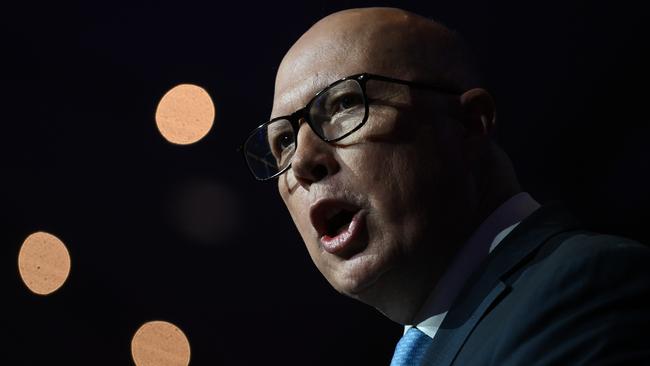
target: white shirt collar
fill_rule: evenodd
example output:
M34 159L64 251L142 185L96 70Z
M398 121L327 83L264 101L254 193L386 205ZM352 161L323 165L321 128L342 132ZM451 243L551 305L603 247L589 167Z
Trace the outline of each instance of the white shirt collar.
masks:
M423 319L417 323L417 328L433 339L445 316L450 306L470 275L481 263L521 221L541 206L527 192L522 192L515 195L506 201L495 210L485 219L460 250L432 293L425 302L416 319ZM405 332L413 325L406 325L404 331Z

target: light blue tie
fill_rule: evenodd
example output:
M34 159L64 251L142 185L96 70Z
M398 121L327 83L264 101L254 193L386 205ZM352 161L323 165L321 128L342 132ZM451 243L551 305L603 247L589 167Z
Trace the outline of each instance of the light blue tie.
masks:
M411 327L403 336L397 344L390 366L405 366L420 365L424 359L427 347L432 341L432 339L424 333L415 327Z

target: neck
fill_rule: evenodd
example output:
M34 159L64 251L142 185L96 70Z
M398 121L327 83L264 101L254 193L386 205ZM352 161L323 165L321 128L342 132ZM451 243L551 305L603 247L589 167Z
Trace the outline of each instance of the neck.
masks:
M436 276L436 280L430 282L426 295L413 302L408 308L404 308L402 324L417 324L433 315L445 312L450 308L468 277L473 271L489 254L489 244L482 240L472 240L472 236L492 213L512 197L521 192L517 179L509 159L499 148L495 146L493 158L483 164L482 172L476 175L481 179L477 183L477 202L475 214L471 224L456 251L444 265L444 271ZM426 313L421 310L427 309Z
M468 224L446 238L440 238L439 243L426 254L418 256L398 270L384 275L391 279L386 282L387 288L377 288L363 301L374 306L387 317L400 324L415 324L422 320L421 310L431 301L436 302L434 309L442 312L450 307L463 283L464 275L460 275L464 268L473 268L488 255L489 243L482 257L474 255L480 252L466 248L464 244L488 216L510 198L521 191L509 159L497 146L492 149L496 154L485 159L479 171L475 174L475 202L473 212L468 218ZM444 292L442 299L430 299ZM447 281L444 277L453 279ZM396 294L395 288L400 289ZM439 245L444 242L448 245Z
M477 227L496 209L503 203L511 197L522 191L510 160L508 156L496 145L490 143L489 150L480 167L478 174L481 179L477 182L479 199L475 221L475 227Z

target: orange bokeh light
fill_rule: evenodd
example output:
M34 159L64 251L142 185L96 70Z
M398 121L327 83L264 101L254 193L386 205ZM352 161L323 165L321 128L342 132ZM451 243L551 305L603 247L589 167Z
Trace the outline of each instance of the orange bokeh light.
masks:
M190 359L190 345L188 340L184 333L175 325L164 321L150 321L141 326L136 332L132 339L131 348L133 360L137 366L188 366Z
M185 145L194 143L205 137L212 127L215 116L215 106L210 96L206 90L198 86L191 84L180 84L168 91L161 99L157 107L155 115L156 124L163 137L170 142L176 144Z
M61 287L68 277L71 265L71 261L69 253L65 245L60 239L53 235L45 232L37 232L28 236L23 243L19 252L18 259L18 267L21 278L27 287L33 292L40 295L47 295L52 293Z

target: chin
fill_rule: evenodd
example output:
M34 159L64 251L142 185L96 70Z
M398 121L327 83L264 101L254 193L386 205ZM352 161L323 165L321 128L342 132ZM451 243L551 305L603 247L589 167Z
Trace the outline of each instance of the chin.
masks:
M337 291L352 298L368 303L370 299L376 297L374 294L378 292L381 287L381 279L388 268L382 268L381 263L374 256L361 254L344 262L335 277L336 285L331 282Z

